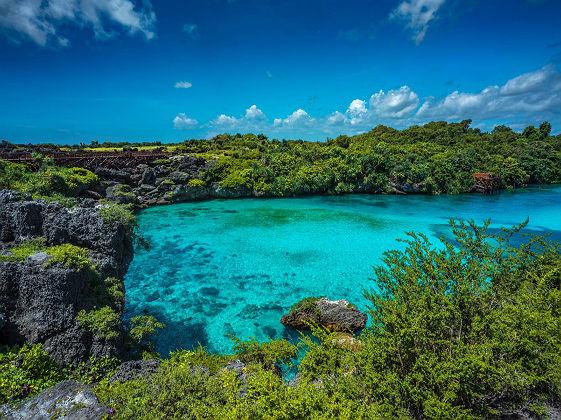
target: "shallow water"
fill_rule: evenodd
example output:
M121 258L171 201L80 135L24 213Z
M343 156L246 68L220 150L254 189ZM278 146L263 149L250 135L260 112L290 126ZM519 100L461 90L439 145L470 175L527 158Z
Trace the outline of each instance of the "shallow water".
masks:
M151 252L137 251L125 280L127 297L126 316L139 314L146 310L168 326L157 339L157 349L164 355L177 348L191 348L199 343L215 352L229 352L232 345L228 335L263 340L269 337L297 340L299 334L279 324L280 317L296 302L307 296L325 295L332 299L346 298L364 310L366 303L361 291L375 288L372 266L378 264L384 251L403 247L394 240L408 231L423 232L432 239L450 234L448 223L449 218L473 219L479 222L492 218L492 227L509 226L531 219L526 232L541 233L552 231L552 238L561 242L561 187L531 188L491 196L471 195L439 196L399 196L359 195L281 199L218 200L201 203L188 203L147 209L138 216L142 233L151 243Z

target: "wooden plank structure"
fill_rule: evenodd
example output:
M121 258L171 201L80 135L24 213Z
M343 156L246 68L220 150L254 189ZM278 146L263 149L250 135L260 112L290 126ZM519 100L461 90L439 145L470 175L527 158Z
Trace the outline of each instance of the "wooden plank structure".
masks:
M499 191L501 187L501 176L489 173L475 173L473 175L474 185L473 189L474 191L486 194L491 194Z
M121 169L127 167L134 167L140 164L147 164L157 159L162 159L167 158L172 154L162 151L123 151L119 152L58 152L44 153L43 156L51 157L56 165L63 166L71 166L80 167L92 170L101 167L111 169ZM20 153L13 151L5 153L0 153L0 159L12 162L29 164L34 167L38 165L37 161L32 156L31 152L24 152Z

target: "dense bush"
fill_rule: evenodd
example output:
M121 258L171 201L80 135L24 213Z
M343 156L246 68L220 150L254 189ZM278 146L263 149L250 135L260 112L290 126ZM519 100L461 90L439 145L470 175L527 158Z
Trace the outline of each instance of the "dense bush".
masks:
M63 380L64 376L59 368L56 364L47 354L44 350L41 344L35 345L27 344L20 348L16 347L9 349L5 349L0 354L0 404L14 400L23 398L41 391Z
M78 313L76 319L82 328L88 330L97 337L106 340L110 340L118 337L120 329L120 315L112 308L108 306L104 306L100 308L88 311L82 310Z

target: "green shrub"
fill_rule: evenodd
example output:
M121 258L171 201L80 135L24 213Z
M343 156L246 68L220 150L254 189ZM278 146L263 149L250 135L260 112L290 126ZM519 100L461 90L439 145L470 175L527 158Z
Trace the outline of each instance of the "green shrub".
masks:
M76 318L81 327L89 331L99 338L106 340L110 340L119 336L120 326L120 315L115 310L108 306L105 306L99 309L94 309L87 312L83 309L78 313Z
M204 180L200 179L192 179L188 181L188 185L191 187L197 188L201 188L205 186L205 184Z
M150 248L150 244L142 235L138 233L138 224L137 219L129 205L113 204L105 204L99 207L98 212L102 219L109 224L114 224L117 222L123 225L134 244L140 246L148 251Z
M99 182L98 176L88 170L81 168L69 168L56 166L46 158L40 158L42 164L39 170L35 171L29 166L4 161L0 161L0 187L14 189L21 192L32 194L35 198L46 197L57 201L69 196L75 196L81 186L90 187Z
M16 347L0 352L0 404L21 399L39 392L51 386L64 379L62 372L56 364L48 355L44 350L42 344L26 344L20 348Z
M234 344L233 349L237 356L245 363L256 363L260 364L266 369L272 369L275 367L280 367L281 364L288 364L297 354L297 347L286 340L282 339L272 340L260 344L254 337L244 342L236 337L232 337Z
M65 369L66 377L85 384L93 384L98 383L107 378L111 377L115 373L121 362L118 358L106 356L98 358L91 357L88 361L80 363L78 366L74 367L70 366Z
M112 277L107 277L104 282L107 289L107 292L111 298L113 305L120 306L124 305L125 299L125 291L123 281L119 279Z
M146 346L151 347L151 338L157 334L157 330L165 328L164 324L157 321L155 317L147 315L143 316L136 316L130 319L130 330L129 334L132 339L138 344L142 346Z
M298 302L291 306L290 312L292 313L296 311L301 311L318 315L320 314L319 308L317 307L316 302L320 299L325 298L325 296L321 296L317 297L307 297Z
M11 255L0 255L0 261L13 261L22 262L29 256L38 252L45 251L46 247L46 238L36 238L25 242L15 247L8 249L11 253Z
M88 254L89 250L85 248L80 247L70 244L62 244L64 245L53 246L45 249L45 252L53 257L45 264L45 268L46 268L56 263L59 263L65 266L71 266L80 270L87 270L95 272L95 266L89 259Z

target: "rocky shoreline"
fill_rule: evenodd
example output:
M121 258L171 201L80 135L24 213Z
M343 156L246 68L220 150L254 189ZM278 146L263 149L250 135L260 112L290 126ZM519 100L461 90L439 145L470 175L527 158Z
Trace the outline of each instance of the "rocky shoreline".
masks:
M131 204L138 208L143 209L153 206L213 199L218 198L254 198L277 197L260 191L251 190L242 186L232 187L225 187L219 182L213 182L209 188L201 179L205 171L217 164L215 160L207 161L202 158L189 155L174 155L164 161L155 161L150 164L141 164L134 167L125 167L119 170L98 167L93 172L100 177L101 182L93 188L82 192L83 196L98 199L103 198L121 204ZM425 186L421 183L414 183L391 181L388 186L388 191L379 190L371 191L357 191L354 193L411 194L425 194Z

